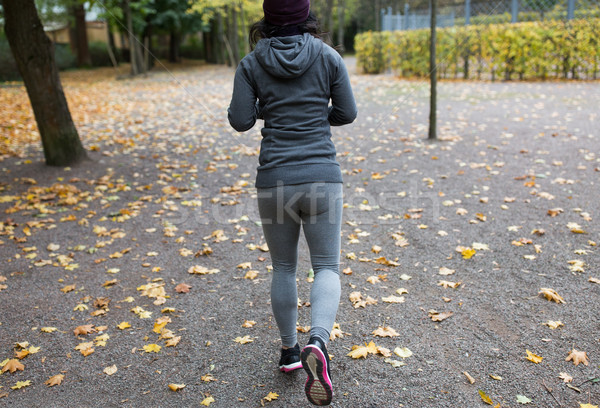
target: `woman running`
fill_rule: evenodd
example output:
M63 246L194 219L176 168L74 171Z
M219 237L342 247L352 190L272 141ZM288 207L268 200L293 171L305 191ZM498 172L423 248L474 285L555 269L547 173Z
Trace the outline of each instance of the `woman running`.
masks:
M259 210L265 239L269 247L273 268L271 291L272 310L280 332L282 347L279 367L284 373L303 368L308 374L305 390L308 400L315 405L330 405L333 393L327 346L338 308L341 291L339 273L341 223L343 202L342 191L342 177L329 127L352 123L356 119L357 110L345 64L339 54L321 40L318 21L311 11L309 0L265 0L263 4L264 18L250 29L250 41L253 51L241 61L236 71L233 94L228 113L230 125L239 132L250 130L259 118L264 120L256 183ZM296 276L299 234L302 227L309 248L314 277L310 295L311 311L310 341L301 351L297 339L297 296Z

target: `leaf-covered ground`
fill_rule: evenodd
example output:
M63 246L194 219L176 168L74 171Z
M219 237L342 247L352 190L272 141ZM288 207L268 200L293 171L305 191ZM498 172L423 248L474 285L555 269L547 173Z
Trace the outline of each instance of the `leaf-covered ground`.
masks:
M0 406L176 407L205 405L219 407L306 406L303 372L286 376L278 372L279 342L269 303L270 260L258 220L253 184L260 140L260 126L243 135L230 130L226 117L234 70L222 67L191 65L166 72L160 68L146 78L116 80L113 70L80 71L63 74L63 83L75 120L92 161L70 168L45 167L25 89L17 84L0 89L0 340ZM399 81L391 76L351 76L361 114L354 125L333 130L345 181L345 204L342 252L342 298L331 348L335 407L518 407L593 407L600 404L600 261L598 257L600 202L599 83L441 83L440 88L440 141L427 143L428 87L424 82ZM299 339L306 342L310 315L309 294L311 274L307 247L302 240L299 270Z

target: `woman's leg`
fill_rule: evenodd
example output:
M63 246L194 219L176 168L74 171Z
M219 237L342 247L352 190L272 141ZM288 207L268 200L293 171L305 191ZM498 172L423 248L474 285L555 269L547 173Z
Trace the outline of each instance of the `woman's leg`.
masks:
M311 292L311 337L317 337L327 344L335 319L339 305L341 289L339 274L340 251L341 239L341 223L343 207L342 183L315 183L310 185L310 191L306 192L306 197L302 200L301 211L304 232L310 251L311 261L315 276Z
M269 250L273 266L273 271L271 287L271 301L273 313L279 329L283 347L294 347L297 342L297 298L296 272L298 253L298 243L301 221L298 213L297 196L293 194L292 186L280 186L272 188L258 190L258 206L264 234Z

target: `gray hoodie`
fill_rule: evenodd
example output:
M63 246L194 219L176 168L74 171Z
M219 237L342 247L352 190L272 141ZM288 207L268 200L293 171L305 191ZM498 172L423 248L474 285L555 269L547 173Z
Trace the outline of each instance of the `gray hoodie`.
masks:
M233 95L228 112L229 121L232 127L241 133L253 127L257 119L264 119L264 125L256 184L257 188L273 187L279 184L289 185L313 182L342 182L342 177L331 135L330 126L339 126L353 122L358 113L344 62L337 52L309 34L261 39L255 49L240 62L235 75Z

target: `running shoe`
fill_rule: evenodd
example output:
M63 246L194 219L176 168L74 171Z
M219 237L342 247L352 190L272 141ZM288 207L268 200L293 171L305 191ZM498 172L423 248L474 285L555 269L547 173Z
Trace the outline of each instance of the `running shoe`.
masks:
M302 368L302 364L300 360L300 349L297 343L293 348L285 349L282 348L281 353L281 357L279 363L279 367L280 371L287 373L291 372L298 369Z
M308 376L305 386L305 392L308 400L313 404L319 406L325 406L331 403L333 394L331 378L329 368L329 357L324 343L318 337L312 337L307 345L303 349L300 356L302 365Z

